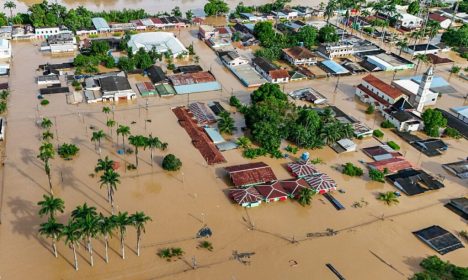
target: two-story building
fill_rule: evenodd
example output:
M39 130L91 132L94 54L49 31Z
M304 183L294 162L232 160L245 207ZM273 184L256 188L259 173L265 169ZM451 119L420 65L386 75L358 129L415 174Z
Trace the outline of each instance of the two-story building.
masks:
M39 39L46 39L50 36L52 35L56 35L60 33L60 28L58 27L37 27L39 28L35 28L34 33L36 38Z
M230 67L248 64L251 61L245 57L240 55L235 51L225 51L221 52L217 52L220 58L224 65L228 66L226 67Z
M317 50L319 54L327 58L333 59L336 57L343 57L350 56L354 54L354 48L353 44L346 42L339 42L335 43L325 43L320 45Z
M407 99L407 96L403 92L396 88L388 84L371 74L369 74L363 78L361 84L356 87L356 94L362 102L373 105L381 111L389 107L397 101L402 98Z
M6 58L10 58L12 50L10 40L4 39L0 39L0 59Z
M311 51L304 47L297 46L293 46L295 47L287 48L282 50L283 56L283 58L293 65L312 65L317 63L317 56Z

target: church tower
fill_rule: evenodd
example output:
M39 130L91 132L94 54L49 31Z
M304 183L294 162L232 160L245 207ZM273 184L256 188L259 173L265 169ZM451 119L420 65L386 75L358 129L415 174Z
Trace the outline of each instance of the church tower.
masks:
M422 112L427 100L428 95L430 92L430 88L433 78L433 66L431 65L428 69L423 75L418 89L417 94L413 103L413 106L417 108L415 109L419 112Z

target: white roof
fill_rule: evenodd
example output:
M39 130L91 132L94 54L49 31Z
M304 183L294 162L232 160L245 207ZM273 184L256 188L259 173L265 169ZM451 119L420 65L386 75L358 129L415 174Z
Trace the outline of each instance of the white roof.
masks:
M416 16L412 15L408 13L400 13L401 17L400 20L403 21L413 21L415 22L422 21L422 19Z
M463 116L468 118L468 106L463 106L459 107L455 107L450 109L455 112L455 113Z
M356 144L351 140L347 138L343 138L345 139L342 139L336 142L340 145L340 146L347 150L353 148L357 147L356 146Z
M146 32L148 33L143 33L132 35L128 43L128 46L131 47L133 52L136 53L138 49L143 48L147 51L150 51L154 46L159 53L166 52L166 51L171 50L174 56L187 51L183 44L177 39L173 33L165 32Z
M419 84L411 80L407 80L401 79L403 80L394 80L393 83L406 90L412 94L417 95L417 93L419 88ZM433 91L429 90L430 93L435 94Z

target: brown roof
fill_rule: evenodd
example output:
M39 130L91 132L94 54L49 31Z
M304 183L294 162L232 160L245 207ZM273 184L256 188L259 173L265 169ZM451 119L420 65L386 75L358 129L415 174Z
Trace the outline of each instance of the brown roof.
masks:
M294 47L283 49L282 51L289 56L295 59L306 59L315 58L317 57L314 53L307 49L308 48L298 46L294 46Z
M378 102L385 106L386 107L390 106L390 103L379 96L371 91L367 88L362 85L358 85L357 88L364 92L366 94L374 99Z
M233 200L237 202L238 204L251 203L255 203L263 200L263 198L259 192L253 187L247 187L249 188L231 189L229 192L229 194Z
M257 185L255 187L257 190L266 200L279 198L283 198L288 196L288 194L284 188L282 187L281 182L278 181L270 183Z
M441 57L434 54L428 54L426 55L432 63L433 64L440 64L451 63L454 61L448 58Z
M397 157L402 155L398 152L391 152L383 147L381 146L373 146L371 147L367 147L362 149L364 153L371 157L379 156L388 154L389 155L392 157Z
M250 185L260 183L268 182L277 180L277 179L271 168L263 162L258 162L256 163L252 163L246 164L227 167L225 169L229 174L235 186L239 186Z
M287 70L281 69L277 69L279 70L273 70L269 72L269 74L272 79L289 78L290 76Z
M434 13L430 13L429 15L429 19L439 22L442 22L448 19L448 18L438 14Z
M296 178L292 179L284 180L280 181L280 182L282 186L291 196L296 197L298 196L299 192L303 189L310 188L309 184L307 182L304 178Z
M372 167L378 170L383 172L385 168L391 173L395 173L401 170L405 169L412 168L412 166L410 162L403 158L397 157L385 160L377 161L369 163L368 164Z
M388 84L371 74L370 74L363 78L363 80L371 85L384 93L393 99L396 99L404 94L401 91L394 87Z
M196 84L203 83L212 82L216 80L214 76L210 73L206 71L201 72L189 73L188 73L172 75L167 77L170 79L174 86L185 85Z

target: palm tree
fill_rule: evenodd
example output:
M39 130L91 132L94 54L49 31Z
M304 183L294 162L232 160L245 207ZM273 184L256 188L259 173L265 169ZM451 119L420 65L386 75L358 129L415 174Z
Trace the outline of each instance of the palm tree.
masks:
M108 196L108 201L110 202L112 210L112 213L114 213L114 201L113 197L114 193L117 188L117 184L120 184L120 180L119 179L120 175L112 169L107 169L109 170L104 171L100 178L101 187L106 184Z
M396 45L396 46L400 48L399 53L400 57L403 50L404 49L408 47L408 41L406 37L404 39L397 42Z
M60 237L63 227L63 225L59 223L53 218L49 218L47 222L40 224L39 233L47 238L51 238L52 240L52 245L54 254L57 259L58 256L56 245L56 242Z
M218 122L218 127L220 131L220 132L230 134L232 134L232 132L235 128L235 126L234 119L231 117L229 112L225 111L223 111L220 115L220 119Z
M399 202L397 195L396 196L395 192L389 191L388 192L382 193L381 192L377 198L377 199L384 202L385 203L390 206L390 205L394 204L398 204Z
M429 59L426 54L417 54L414 56L414 60L415 59L418 61L415 69L415 73L417 73L421 62L426 63L430 60Z
M98 160L97 164L95 168L95 172L97 173L101 171L105 171L111 169L113 169L114 163L114 161L107 156L103 159L98 159Z
M237 145L244 149L246 149L250 148L251 144L252 144L251 140L247 137L246 136L242 136L238 138L236 142Z
M13 16L12 10L16 8L16 4L12 1L6 1L4 4L4 9L9 9L10 11L10 20L12 20Z
M88 212L85 216L77 220L78 225L83 236L87 241L87 248L90 255L90 262L91 266L94 266L93 251L91 240L92 237L93 239L96 235L98 230L98 220L96 215L95 212Z
M108 115L111 111L111 109L109 107L105 106L102 108L102 111L105 115L106 113L106 122L108 119Z
M80 232L77 224L75 221L71 220L67 225L63 227L61 234L65 239L65 244L69 245L72 249L74 254L74 262L75 270L78 270L78 261L76 252L76 248L75 246L77 243L81 238L81 232Z
M75 221L78 221L85 218L88 215L97 216L96 207L93 206L89 207L85 202L82 206L78 206L72 211L71 216Z
M106 122L106 126L109 128L110 132L111 138L113 137L113 130L112 128L116 125L116 121L112 119L108 119Z
M138 148L141 147L145 147L147 141L145 136L139 135L130 135L128 138L129 143L135 147L136 166L137 168L139 163L138 158Z
M130 136L130 127L122 125L119 125L119 126L116 131L117 133L117 135L122 135L123 145L124 155L125 153L125 139L129 134Z
M38 213L41 217L48 214L50 219L54 219L57 212L63 213L64 211L64 201L60 198L56 198L52 195L43 195L43 200L38 202L37 205L41 207Z
M130 218L131 223L135 228L137 232L137 255L140 256L140 248L141 234L146 232L145 231L145 224L150 221L153 221L150 217L145 215L144 212L137 212L134 214L130 215L129 220Z
M104 130L101 130L93 132L91 139L91 141L95 142L95 149L96 147L96 143L98 144L99 150L99 155L101 155L101 139L105 137L105 133L102 131Z
M104 237L105 249L105 260L107 264L109 262L108 253L108 241L110 236L112 236L113 232L116 227L116 226L112 217L106 217L101 213L100 212L98 219L98 228L97 226L98 233Z
M426 45L426 54L428 49L430 41L436 36L441 27L440 23L438 21L430 20L427 22L426 29L427 34L428 38L428 41Z
M152 167L153 165L153 153L154 149L164 149L164 151L167 147L167 143L162 143L158 137L153 137L151 133L146 139L144 149L149 148L150 152L150 158Z
M40 148L39 149L39 153L37 157L42 161L44 162L44 167L46 174L48 178L50 193L53 194L51 179L51 173L50 175L51 170L50 167L49 160L54 158L55 152L55 151L51 143L44 142Z
M310 205L312 197L315 195L315 191L309 188L304 188L299 191L299 194L297 198L298 202L303 206L308 205Z
M131 224L131 222L128 216L128 212L119 212L117 215L113 216L113 221L118 229L119 229L120 234L121 250L122 255L122 259L125 259L125 246L124 242L126 230L126 227Z
M51 142L49 141L54 138L54 134L51 132L49 131L51 130L46 130L46 131L42 133L42 140L47 142Z
M47 130L51 128L53 124L51 120L47 118L43 118L40 124L41 128L45 129Z

